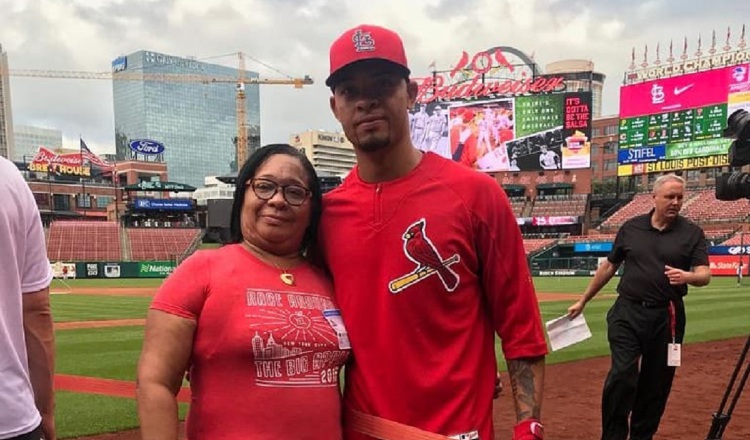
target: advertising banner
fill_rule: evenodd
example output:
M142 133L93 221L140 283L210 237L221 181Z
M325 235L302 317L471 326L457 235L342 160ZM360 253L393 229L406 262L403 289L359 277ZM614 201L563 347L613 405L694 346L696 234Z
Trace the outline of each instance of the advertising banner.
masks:
M193 208L191 199L146 199L136 198L134 201L134 208L140 210L158 210L181 211L190 210Z
M584 243L574 243L574 252L577 253L600 252L611 252L613 246L613 242L588 242Z
M579 217L575 216L550 216L548 217L516 217L517 225L549 226L579 224Z
M652 173L657 172L667 172L712 167L721 167L729 165L728 155L724 154L704 157L658 161L651 163L622 165L618 166L618 176L628 176L636 174Z
M164 144L153 140L145 139L136 139L138 140L133 140L128 143L129 148L134 152L139 154L148 155L158 155L163 153L165 149Z
M667 157L667 149L665 145L657 145L657 146L638 148L618 149L618 163L622 164L641 163L654 162L666 159Z
M152 261L148 262L142 262L138 263L139 267L139 278L166 278L175 268L175 264L170 261Z
M729 83L727 72L730 67L668 78L659 79L642 83L624 86L620 90L620 117L623 118L664 113L722 103L726 103Z
M739 255L741 254L746 255L750 255L750 246L711 246L708 250L709 255Z
M743 64L735 66L726 69L728 75L727 80L729 84L729 93L750 92L750 64Z
M547 217L532 217L532 224L535 226L547 226L570 225L579 223L577 216L551 216Z
M732 140L728 139L721 138L715 139L677 143L669 145L666 149L666 159L692 158L706 156L727 154Z
M709 255L709 264L711 275L726 276L736 276L739 265L740 258L736 256ZM743 275L747 274L748 261L745 261L743 265Z
M596 271L584 270L562 269L556 269L554 270L544 270L532 271L532 276L547 277L562 277L585 276L593 276Z
M99 276L99 265L96 263L86 263L85 270L86 268L86 276L90 278L98 278Z
M410 116L410 126L412 141L416 147L423 151L431 151L480 171L488 172L505 171L531 171L590 168L591 110L591 92L581 92L501 98L481 101L463 102L434 102L418 104Z
M105 278L120 278L121 276L120 263L104 263L103 269L103 273Z
M51 263L51 266L54 278L63 279L73 279L77 278L77 272L75 263L66 263L57 261L59 262Z
M29 171L46 173L54 175L65 175L82 176L87 177L91 176L91 165L89 161L79 153L72 153L58 154L44 147L39 147L37 152L27 167Z

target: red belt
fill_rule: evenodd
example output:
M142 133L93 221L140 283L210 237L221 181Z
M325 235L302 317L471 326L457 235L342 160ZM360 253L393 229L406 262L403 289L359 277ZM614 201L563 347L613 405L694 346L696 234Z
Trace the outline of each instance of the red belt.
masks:
M379 417L363 413L347 407L345 417L345 424L346 428L365 435L381 440L448 440L448 437L438 434L428 432L421 429Z

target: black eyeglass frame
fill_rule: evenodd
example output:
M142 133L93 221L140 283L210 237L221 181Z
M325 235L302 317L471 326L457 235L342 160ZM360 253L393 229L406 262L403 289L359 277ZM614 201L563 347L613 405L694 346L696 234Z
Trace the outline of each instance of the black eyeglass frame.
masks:
M250 186L254 194L260 199L266 201L271 200L278 192L280 188L284 199L290 206L300 206L310 199L312 192L311 190L301 185L295 184L289 184L283 185L273 181L273 180L262 178L255 178L257 179L252 179L247 182L247 186ZM291 187L304 190L305 195L304 199L297 203L290 201L286 190ZM260 182L272 185L274 186L274 191L267 197L260 194L258 192L255 185L256 182Z

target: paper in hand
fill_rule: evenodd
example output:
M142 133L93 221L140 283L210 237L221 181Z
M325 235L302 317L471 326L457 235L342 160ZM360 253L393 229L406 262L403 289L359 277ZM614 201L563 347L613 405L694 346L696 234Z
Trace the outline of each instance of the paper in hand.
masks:
M567 314L557 318L546 322L546 327L552 351L556 351L563 348L570 346L590 338L592 335L582 313L575 318L571 320Z

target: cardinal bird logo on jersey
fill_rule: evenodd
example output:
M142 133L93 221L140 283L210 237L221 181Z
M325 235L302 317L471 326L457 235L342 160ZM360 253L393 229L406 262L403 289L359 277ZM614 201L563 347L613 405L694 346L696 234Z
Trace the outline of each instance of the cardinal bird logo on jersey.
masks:
M407 257L418 265L413 271L394 280L389 283L389 289L391 293L396 294L424 279L433 275L439 277L442 283L448 292L453 292L459 284L459 276L449 267L461 261L459 255L455 254L449 258L444 260L425 233L426 219L421 219L408 227L402 237L404 241L404 251Z

